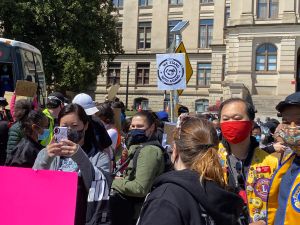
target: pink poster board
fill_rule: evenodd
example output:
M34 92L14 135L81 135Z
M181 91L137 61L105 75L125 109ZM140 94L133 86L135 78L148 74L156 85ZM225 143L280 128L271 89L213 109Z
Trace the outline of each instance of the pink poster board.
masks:
M78 173L69 173L56 171L42 170L35 170L23 168L7 167L0 167L0 225L74 225L76 198Z

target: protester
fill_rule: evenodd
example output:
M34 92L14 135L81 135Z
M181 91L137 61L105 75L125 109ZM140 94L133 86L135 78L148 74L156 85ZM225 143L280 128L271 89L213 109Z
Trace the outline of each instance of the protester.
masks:
M265 137L261 132L261 127L257 124L255 123L253 128L252 129L252 135L256 140L259 144L259 147L263 150L269 153L273 153L276 152L281 153L285 151L286 150L286 146L281 142L269 143L265 145L263 144L264 142Z
M248 211L245 215L245 223L252 222L255 224L266 224L262 221L266 219L266 204L268 191L268 187L271 177L278 165L278 159L275 157L260 149L256 140L251 134L255 112L254 107L250 104L242 99L236 98L232 98L223 102L220 107L219 116L221 124L221 129L223 137L222 143L219 146L219 152L222 164L224 168L226 180L229 187L244 198L245 205L244 209Z
M21 140L24 136L24 134L21 127L21 123L20 121L23 117L27 110L28 111L32 110L34 106L32 105L33 104L29 105L27 103L28 100L24 99L21 99L16 102L14 110L15 111L14 115L15 119L15 123L10 127L8 135L7 150L7 157L10 158L13 150Z
M189 113L189 111L188 107L181 105L180 105L177 112L178 114L178 118L181 114L185 113Z
M145 111L141 111L133 116L129 132L126 139L126 144L129 149L128 157L130 158L129 164L122 177L116 177L112 184L112 190L110 199L110 203L112 220L112 225L130 225L135 224L143 202L153 183L154 179L164 171L164 155L160 144L156 138L155 132L156 132L156 122L151 112Z
M8 129L9 131L8 122L6 121L0 121L0 166L3 166L5 162L7 153L6 150L7 143L8 139Z
M114 123L114 112L109 103L102 103L97 106L97 107L99 111L97 114L101 121L104 125L110 137L112 142L111 146L109 146L109 155L111 159L111 160L114 164L117 156L118 160L121 156L122 151L120 147L121 143L121 136Z
M38 140L40 140L48 126L48 120L46 116L40 111L35 111L32 107L32 103L26 99L22 101L18 102L20 110L15 112L17 118L19 118L20 125L24 136L22 139L7 157L5 164L9 166L26 167L31 168L33 165L38 154L43 147L43 146L39 144Z
M278 129L276 135L280 136L285 143L293 152L276 172L273 177L268 198L268 225L279 225L283 224L290 225L298 224L300 220L300 146L299 142L300 138L300 132L299 128L300 124L300 91L287 96L285 100L280 102L275 108L281 113L283 124L280 129Z
M92 132L87 135L87 131L89 128L89 119L84 110L80 105L74 104L69 104L62 109L58 117L59 126L64 127L68 127L68 139L65 139L58 143L54 143L54 138L51 143L39 153L34 165L33 169L47 169L71 172L77 172L79 177L75 221L75 225L92 224L101 224L100 221L104 223L107 222L107 209L103 208L99 211L96 210L99 203L102 207L107 206L108 195L103 199L99 199L100 196L108 192L108 184L105 177L104 174L108 175L110 164L110 160L106 153L99 150L95 135ZM90 188L98 189L97 196L88 196ZM103 190L105 186L107 190ZM102 202L96 203L102 200Z
M218 138L221 142L222 139L222 133L220 127L220 123L219 119L213 119L212 121L213 125L216 130Z
M53 133L54 127L58 125L57 119L60 112L64 107L65 100L66 100L63 94L59 92L52 92L52 93L48 95L46 104L47 108L43 110L43 112L47 117L49 121L49 126L47 130L46 129L47 134L41 142L42 145L45 146L49 144L53 137Z
M96 137L100 150L103 150L111 146L112 142L110 137L100 119L96 115L99 111L96 106L95 103L92 98L88 95L84 93L79 93L81 94L76 95L73 100L72 103L74 103L78 104L84 108L86 114L88 115L89 119L89 126L93 129L88 129L88 131L93 130L93 131L96 136Z
M175 171L163 174L155 180L152 191L143 205L139 220L138 225L146 225L151 224L160 225L178 225L197 224L201 225L212 224L216 224L237 225L243 204L242 199L237 195L225 190L225 183L217 152L218 140L216 132L214 128L210 122L194 117L187 116L182 118L180 125L174 132L174 142L171 160L174 165ZM212 219L211 223L207 222Z

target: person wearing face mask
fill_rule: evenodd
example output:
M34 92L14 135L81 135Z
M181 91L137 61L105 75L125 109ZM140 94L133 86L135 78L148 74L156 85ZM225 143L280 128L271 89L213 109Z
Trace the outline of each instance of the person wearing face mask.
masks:
M251 133L254 122L255 112L253 106L244 100L239 98L231 98L222 103L219 110L219 115L221 128L223 139L219 146L219 156L224 169L224 174L226 182L230 189L231 189L242 196L245 204L244 209L244 214L243 224L265 224L267 211L266 210L266 205L268 190L270 184L270 180L275 170L278 166L278 160L275 156L271 155L259 148L258 143L255 138L251 136Z
M109 172L110 168L110 161L107 154L99 150L98 144L94 132L88 132L88 128L93 130L89 125L89 118L82 107L77 104L69 104L62 109L58 117L59 126L68 128L68 135L67 139L63 139L60 143L55 143L55 139L54 137L50 144L39 153L33 167L35 169L46 169L70 172L77 172L79 177L78 184L76 209L75 218L75 225L92 224L106 224L108 219L108 194L111 181ZM100 191L95 193L95 189Z
M300 92L297 92L288 96L276 106L276 110L281 114L283 123L279 127L275 133L275 136L282 141L283 141L292 153L288 155L279 169L275 173L270 186L270 191L268 197L268 204L267 225L290 225L299 224L300 218L300 126Z
M58 124L57 121L58 116L60 112L63 108L66 100L63 94L59 92L52 92L52 93L48 95L46 104L47 108L43 110L44 115L45 114L49 121L49 128L48 126L49 132L47 137L45 134L44 139L41 140L41 144L44 146L46 146L49 144L53 137L53 131L54 127Z
M42 139L48 126L48 120L46 116L40 111L36 111L32 109L32 105L30 101L27 100L23 100L18 103L22 109L16 113L18 118L19 118L20 124L21 129L24 136L18 144L6 158L6 165L9 166L25 167L30 168L32 167L38 154L43 147L43 146L39 144L38 140Z
M115 177L114 182L113 180L110 201L110 211L112 219L111 224L114 225L130 225L135 224L140 210L145 197L149 191L154 180L158 176L163 173L165 164L164 159L164 155L156 136L156 121L151 112L145 111L141 111L134 115L131 122L130 129L125 140L128 150L129 148L128 156L130 160L127 168L122 177Z
M180 118L179 126L175 129L173 137L174 143L172 149L171 159L175 170L161 175L155 180L151 191L143 205L137 225L190 225L194 224L203 225L212 224L219 225L223 224L230 225L237 225L243 204L242 200L237 194L227 191L223 174L223 170L218 157L217 148L219 142L216 131L212 124L206 120L190 116L184 116Z

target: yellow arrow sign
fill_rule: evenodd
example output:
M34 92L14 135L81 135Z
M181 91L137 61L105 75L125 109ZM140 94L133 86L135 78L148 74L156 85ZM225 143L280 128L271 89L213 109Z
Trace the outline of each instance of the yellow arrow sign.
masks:
M193 73L193 70L187 53L184 45L182 41L177 48L175 52L178 53L185 53L186 69L186 83L188 83ZM178 90L177 92L179 97L182 94L183 90Z

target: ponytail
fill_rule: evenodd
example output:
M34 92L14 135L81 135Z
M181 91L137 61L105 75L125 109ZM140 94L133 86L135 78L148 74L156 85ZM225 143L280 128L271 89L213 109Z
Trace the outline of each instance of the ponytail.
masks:
M212 147L208 149L198 154L198 155L193 162L191 166L191 169L199 173L200 175L200 182L202 183L204 179L214 181L220 185L220 186L225 187L225 181L223 173L223 170L219 160L220 160L216 149Z

